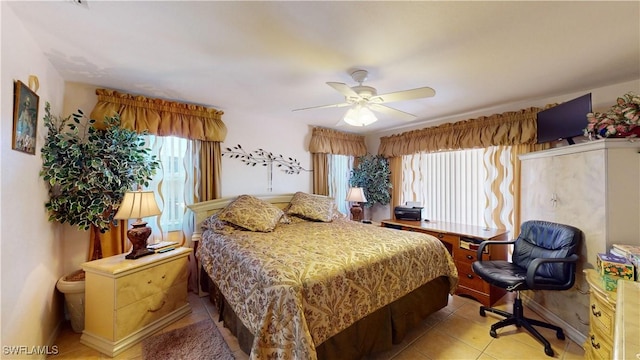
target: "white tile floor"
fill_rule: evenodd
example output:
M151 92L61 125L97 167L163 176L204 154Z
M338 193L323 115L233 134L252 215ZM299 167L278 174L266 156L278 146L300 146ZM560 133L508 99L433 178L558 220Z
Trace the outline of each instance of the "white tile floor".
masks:
M433 314L423 322L422 326L414 330L403 343L395 346L389 351L369 358L373 360L391 359L396 360L410 359L415 360L438 359L546 359L542 345L525 331L512 326L498 330L498 338L492 338L489 334L490 325L502 319L490 313L485 318L479 315L479 303L469 299L457 296L451 296L448 306ZM248 359L247 355L240 350L237 341L217 320L217 310L206 297L200 298L190 292L189 298L192 308L192 313L161 331L164 332L185 326L207 318L214 320L238 360ZM80 343L80 334L74 333L68 325L61 333L56 342L59 347L60 353L50 359L111 359ZM584 351L581 346L568 339L561 341L556 338L554 330L541 329L540 331L551 343L557 359L584 359ZM141 345L138 344L118 355L115 359L142 359ZM510 311L512 298L509 293L494 306ZM536 314L525 308L525 317L540 318Z

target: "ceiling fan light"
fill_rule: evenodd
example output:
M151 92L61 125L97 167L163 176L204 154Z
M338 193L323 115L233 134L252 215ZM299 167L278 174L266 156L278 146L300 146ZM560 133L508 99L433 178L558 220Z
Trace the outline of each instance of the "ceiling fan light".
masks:
M354 126L366 126L372 124L378 120L370 109L360 105L358 105L348 110L343 119L347 124Z

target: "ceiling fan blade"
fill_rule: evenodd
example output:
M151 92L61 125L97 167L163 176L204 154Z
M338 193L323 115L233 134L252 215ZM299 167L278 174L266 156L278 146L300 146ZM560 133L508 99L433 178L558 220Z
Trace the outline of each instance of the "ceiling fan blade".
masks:
M325 105L309 107L291 110L294 111L299 111L313 109L327 108L331 108L342 107L351 105L351 104L344 102L346 103L341 103Z
M384 105L376 104L369 104L370 109L377 112L382 113L397 119L407 121L415 120L416 116L415 115L399 110Z
M342 94L346 97L359 97L359 96L352 88L347 85L343 83L335 82L327 82L327 84Z
M435 96L435 90L429 87L422 87L414 89L407 90L384 94L378 95L373 97L368 101L375 103L383 103L415 99L431 97Z

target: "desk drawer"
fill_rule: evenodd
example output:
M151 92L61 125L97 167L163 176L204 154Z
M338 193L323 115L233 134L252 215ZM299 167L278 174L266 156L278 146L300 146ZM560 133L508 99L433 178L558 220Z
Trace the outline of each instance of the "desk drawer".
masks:
M455 264L458 271L459 285L475 290L484 294L489 294L490 290L490 285L484 281L472 271L471 264L466 262L461 262L456 260Z
M464 262L470 264L477 260L477 251L475 250L465 249L455 245L453 253L454 259L457 261ZM483 253L483 260L489 260L491 256L487 253Z
M187 281L188 273L186 264L187 258L183 257L166 263L150 268L116 279L116 304L115 308L118 309L155 294L160 293L179 283Z
M187 303L187 284L185 280L161 292L147 297L131 304L120 309L116 310L116 319L115 323L116 327L115 339L116 341L125 337L135 331L169 314Z
M423 232L433 236L444 242L457 246L457 245L459 241L459 236L450 234L437 232L429 231L423 231Z

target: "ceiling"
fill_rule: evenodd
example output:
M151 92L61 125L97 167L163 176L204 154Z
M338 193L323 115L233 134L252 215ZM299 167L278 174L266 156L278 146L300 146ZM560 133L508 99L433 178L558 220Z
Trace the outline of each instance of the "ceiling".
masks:
M341 2L309 1L300 2L124 1L83 1L83 5L66 1L13 2L9 4L64 79L137 94L205 105L225 111L223 120L234 117L235 112L259 113L264 117L360 133L388 130L407 125L405 121L381 115L378 122L366 127L336 126L348 108L328 108L294 112L295 109L342 102L345 98L325 82L336 82L357 85L348 74L355 69L366 69L370 73L365 84L376 88L379 94L426 86L434 88L437 94L430 98L395 102L386 105L417 115L411 125L432 123L456 115L581 91L640 78L640 2L480 2Z

